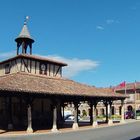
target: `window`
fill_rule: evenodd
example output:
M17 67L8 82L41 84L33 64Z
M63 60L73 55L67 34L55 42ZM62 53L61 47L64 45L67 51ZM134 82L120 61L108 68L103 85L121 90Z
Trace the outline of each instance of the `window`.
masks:
M40 63L40 74L48 75L47 74L47 64Z
M6 64L5 67L5 74L9 74L10 72L10 64Z

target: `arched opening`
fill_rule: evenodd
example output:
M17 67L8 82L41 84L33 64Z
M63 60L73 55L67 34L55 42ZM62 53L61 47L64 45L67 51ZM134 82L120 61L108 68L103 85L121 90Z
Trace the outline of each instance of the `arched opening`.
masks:
M133 111L133 108L130 104L127 108L128 111Z
M82 115L83 117L87 116L87 114L86 110L82 110Z
M100 109L101 115L103 115L104 117L105 113L104 108L102 108Z

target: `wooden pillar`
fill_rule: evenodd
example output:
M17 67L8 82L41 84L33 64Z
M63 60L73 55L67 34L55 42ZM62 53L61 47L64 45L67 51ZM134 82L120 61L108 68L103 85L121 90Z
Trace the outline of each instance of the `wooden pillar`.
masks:
M79 128L78 123L78 102L74 102L74 122L72 128L74 129L78 129Z
M63 124L65 120L64 121L65 117L64 119L65 115L64 117L65 113L64 115L64 109L65 107L64 102L61 102L61 117Z
M90 124L93 125L93 102L91 101L89 102L90 108Z
M12 97L9 97L8 100L8 129L11 130L13 129L13 125L12 116Z
M92 126L95 127L99 126L98 125L97 120L97 114L96 113L97 109L96 111L97 103L99 102L94 102L94 112L93 117L94 115L93 120L94 118Z
M44 99L42 99L41 102L41 114L43 117L44 113Z
M27 112L28 122L27 133L33 133L32 124L32 114L31 107L31 103L28 103L27 108Z
M57 107L56 105L57 109L57 124L58 128L62 126L63 124L62 110L62 106L63 106L61 101L59 99L57 102Z
M22 45L22 54L25 54L25 42L23 40Z
M27 54L27 45L25 45L25 54Z
M108 103L109 102L105 101L103 102L106 108L106 123L108 123Z
M32 55L32 44L29 45L30 49L30 55Z
M28 96L22 99L24 99L25 100L27 108L27 122L28 122L27 126L28 124L26 132L29 133L33 133L32 124L32 106L33 98L32 98Z
M22 102L22 97L20 97L19 100L20 111L19 118L21 127L23 123L22 116L23 118L22 113L23 115L22 110L23 112L22 107L23 109Z
M64 116L65 118L64 114L65 116L64 111L65 107L63 103L62 109L63 108L62 112L63 110L63 122L64 120Z
M124 116L124 100L122 98L121 103L121 123L125 123Z
M20 47L17 43L17 55L19 55L19 47Z
M112 118L112 101L109 101L108 108L108 119L109 117L108 125L112 125L113 123L111 116Z
M56 105L53 105L53 126L51 130L53 132L58 132L57 125L57 109Z

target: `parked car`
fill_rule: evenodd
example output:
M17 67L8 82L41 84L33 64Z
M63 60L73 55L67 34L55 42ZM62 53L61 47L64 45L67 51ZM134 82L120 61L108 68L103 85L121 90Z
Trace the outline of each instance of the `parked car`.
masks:
M134 119L135 116L133 111L129 111L125 112L124 116L126 120L127 119Z
M136 119L140 119L140 110L136 110Z
M64 120L66 120L70 118L72 118L70 117L74 115L69 114L65 116L64 115Z
M66 121L74 121L74 115L68 115L63 119ZM80 116L78 116L78 120L82 119L80 117Z

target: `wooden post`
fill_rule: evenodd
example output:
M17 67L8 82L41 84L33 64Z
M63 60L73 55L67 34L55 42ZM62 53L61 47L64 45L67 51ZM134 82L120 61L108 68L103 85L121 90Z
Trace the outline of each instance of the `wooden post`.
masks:
M19 55L19 44L17 44L17 55Z
M51 130L53 132L58 132L57 125L57 109L56 105L53 105L53 126Z
M91 100L90 105L90 124L93 125L93 102Z
M9 113L8 120L8 129L11 130L13 129L12 118L12 97L9 97L8 104L8 115Z
M63 122L64 120L64 116L65 118L64 114L65 116L64 111L65 107L63 103L62 109L63 107Z
M93 117L94 115L93 120L94 118L92 126L95 127L99 126L98 125L97 120L96 110L97 104L99 102L94 102L94 112Z
M29 133L33 133L32 124L32 110L31 106L33 101L33 97L31 100L31 97L27 96L24 98L23 99L25 100L27 108L27 120L28 124L26 132Z
M60 109L58 109L58 114L60 114L60 125L64 125L63 124L65 120L64 119L64 108L65 106L63 101L61 101L60 105ZM59 111L60 111L60 112L59 113Z
M74 129L78 129L79 128L78 123L78 102L74 102L74 122L72 128Z
M27 107L28 123L27 132L28 133L33 133L32 124L32 115L31 108L31 104L29 103Z
M108 119L109 117L108 125L112 125L113 123L111 116L112 118L112 101L109 101L108 108L109 112L108 110Z
M63 121L62 112L62 103L59 99L57 102L57 107L56 105L57 109L57 126L60 127L63 125Z
M105 101L103 102L106 108L106 123L108 123L108 103L109 102Z
M29 46L30 48L30 55L32 55L32 46L31 42Z
M122 98L121 103L121 123L125 123L124 116L124 100Z
M23 115L22 110L23 112L22 107L23 107L22 104L22 97L20 97L19 100L20 111L18 112L20 112L19 116L20 122L21 127L23 123L21 122L23 122L22 117L22 113Z

